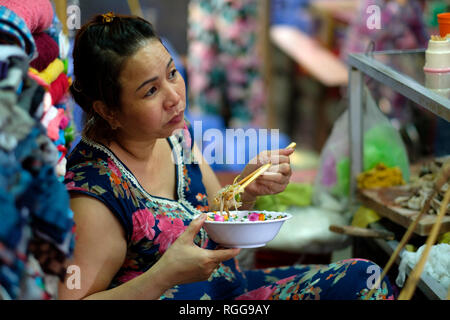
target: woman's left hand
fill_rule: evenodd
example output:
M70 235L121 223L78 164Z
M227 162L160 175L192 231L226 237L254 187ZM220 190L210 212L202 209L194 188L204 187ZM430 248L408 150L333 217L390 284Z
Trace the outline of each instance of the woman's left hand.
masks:
M244 192L242 195L242 200L243 204L255 201L257 196L273 194L276 194L284 191L289 182L292 173L289 156L294 152L294 149L279 149L281 150L264 151L262 152L248 163L240 175L240 179L242 179L263 165L269 163L273 164L261 175L246 187Z

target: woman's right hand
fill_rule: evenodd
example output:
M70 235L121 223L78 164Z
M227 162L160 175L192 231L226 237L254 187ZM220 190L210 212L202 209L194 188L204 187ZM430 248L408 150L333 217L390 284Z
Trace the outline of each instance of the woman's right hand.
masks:
M236 248L230 249L219 249L215 250L203 249L197 246L193 241L195 237L200 230L206 218L206 214L202 214L190 223L186 229L170 247L166 251L155 265L160 271L161 279L169 289L177 284L188 283L207 280L215 269L219 266L220 262L225 261L234 257L239 254L240 249Z

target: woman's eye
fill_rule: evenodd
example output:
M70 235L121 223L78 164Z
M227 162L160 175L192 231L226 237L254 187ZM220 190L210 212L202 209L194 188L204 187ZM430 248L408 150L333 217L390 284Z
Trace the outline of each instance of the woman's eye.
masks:
M177 69L173 69L169 74L169 79L173 79L176 75L177 71Z
M156 87L152 87L148 92L147 90L146 96L151 96L157 91Z

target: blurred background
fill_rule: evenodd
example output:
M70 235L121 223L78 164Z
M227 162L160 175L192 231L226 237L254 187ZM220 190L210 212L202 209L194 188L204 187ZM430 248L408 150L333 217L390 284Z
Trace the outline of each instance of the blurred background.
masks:
M151 21L175 57L179 68L185 78L189 94L189 106L187 116L191 121L203 120L203 128L271 128L280 130L280 147L294 140L304 155L304 165L309 166L317 161L335 122L348 106L346 56L352 52L365 52L373 40L375 51L426 48L430 34L438 34L437 13L448 11L448 1L438 0L423 1L313 0L283 0L201 1L191 0L164 1L148 0L134 1L116 0L104 1L68 0L67 5L75 4L80 7L82 25L95 14L112 11L125 14L136 13ZM428 155L448 154L449 146L445 142L448 135L448 124L440 121L424 109L411 106L411 102L380 84L375 83L370 85L381 109L403 136L412 161ZM380 29L370 29L366 26L371 14L366 12L370 4L380 7L381 21ZM214 168L221 171L235 171L241 168L219 165ZM75 30L68 33L73 36Z

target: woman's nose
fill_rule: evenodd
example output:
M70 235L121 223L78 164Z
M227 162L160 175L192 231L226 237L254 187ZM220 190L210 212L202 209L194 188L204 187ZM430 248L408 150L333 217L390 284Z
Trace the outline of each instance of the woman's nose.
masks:
M167 86L164 104L164 108L169 109L174 107L178 105L181 99L181 97L174 86L169 86L171 85Z

